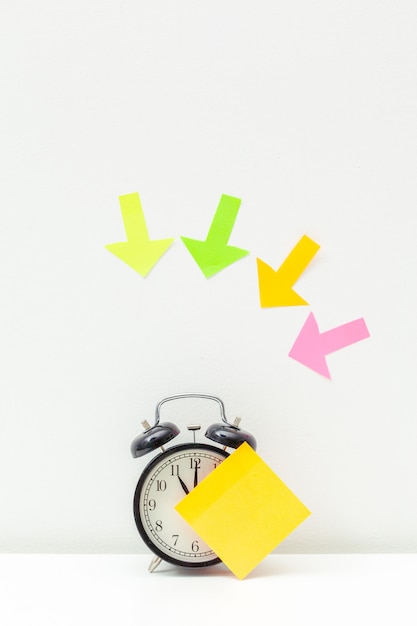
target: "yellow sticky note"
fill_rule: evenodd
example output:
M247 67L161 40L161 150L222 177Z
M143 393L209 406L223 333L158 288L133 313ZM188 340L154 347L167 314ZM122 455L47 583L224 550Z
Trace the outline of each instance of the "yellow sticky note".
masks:
M304 235L290 253L281 265L276 271L260 259L257 258L259 291L261 307L299 306L309 304L293 288L295 284L310 263L320 247L315 241Z
M238 578L242 579L308 516L310 512L304 505L248 444L244 443L212 472L175 507L180 514Z

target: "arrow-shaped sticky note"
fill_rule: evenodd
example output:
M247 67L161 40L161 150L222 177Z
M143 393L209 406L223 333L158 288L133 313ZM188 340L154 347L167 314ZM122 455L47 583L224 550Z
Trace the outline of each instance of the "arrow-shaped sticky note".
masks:
M257 260L258 272L258 278L261 307L271 307L304 305L309 304L292 289L294 285L318 251L320 246L308 237L304 235L290 253L279 268L275 270L258 258Z
M127 239L128 241L106 245L107 249L141 275L146 276L160 258L173 243L174 239L150 240L143 211L138 193L131 193L119 197L119 201Z
M250 253L247 250L227 245L230 238L240 205L241 200L237 198L223 194L221 198L207 236L205 241L181 237L182 240L207 279L208 278Z
M326 355L344 348L369 337L370 335L363 317L321 333L319 332L318 325L313 313L310 313L294 344L289 353L289 356L318 373L330 379L331 377L326 361Z

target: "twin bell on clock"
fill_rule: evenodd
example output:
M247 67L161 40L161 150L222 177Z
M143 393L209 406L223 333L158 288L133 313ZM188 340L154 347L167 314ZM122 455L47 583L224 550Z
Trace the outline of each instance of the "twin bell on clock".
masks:
M240 419L236 418L233 424L226 419L224 404L220 398L205 394L189 393L164 398L156 406L154 426L150 426L148 422L142 422L145 431L135 438L131 445L132 457L141 457L156 450L161 450L143 470L136 487L134 498L134 517L138 531L145 543L155 555L149 567L150 572L154 570L162 560L176 565L188 567L203 567L219 563L221 559L193 528L177 511L175 507L230 455L225 448L237 449L243 444L247 444L252 450L256 450L256 442L253 436L239 427ZM196 432L202 427L193 423L187 427L192 435L192 442L168 447L164 447L180 433L180 429L171 422L159 420L162 404L186 398L197 398L216 402L220 410L221 421L210 425L205 432L205 437L217 445L196 442Z
M187 398L196 398L212 400L218 403L222 420L222 423L215 423L208 427L205 434L207 438L223 446L228 447L236 448L246 441L254 449L256 449L256 442L253 436L239 427L240 419L236 418L233 424L229 423L226 418L224 405L221 399L214 396L202 394L193 393L172 396L162 399L157 405L155 413L155 423L151 428L147 422L141 422L145 429L144 433L135 438L131 445L132 456L138 458L163 446L173 439L180 433L180 429L174 424L170 422L160 422L160 414L161 406L167 402ZM187 428L192 431L200 429L200 426L191 425Z

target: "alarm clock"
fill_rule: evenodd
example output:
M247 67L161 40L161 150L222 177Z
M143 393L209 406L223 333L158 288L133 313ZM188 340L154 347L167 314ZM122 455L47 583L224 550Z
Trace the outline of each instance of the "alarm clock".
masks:
M145 467L136 486L133 504L134 519L139 533L144 542L154 555L148 570L153 572L162 560L178 566L195 568L210 566L220 562L218 557L177 512L174 507L229 455L227 448L237 448L246 441L252 448L256 449L256 442L254 437L239 427L240 419L236 418L232 424L227 421L223 402L219 397L203 394L189 393L164 398L156 405L154 426L150 426L147 421L142 422L145 431L135 438L131 445L132 457L140 457L159 449L160 451ZM187 425L188 431L193 434L191 442L165 448L166 444L176 437L181 431L174 423L160 421L161 406L165 403L185 398L197 398L216 402L219 408L222 421L208 426L204 437L218 445L196 442L196 434L202 427L198 424Z

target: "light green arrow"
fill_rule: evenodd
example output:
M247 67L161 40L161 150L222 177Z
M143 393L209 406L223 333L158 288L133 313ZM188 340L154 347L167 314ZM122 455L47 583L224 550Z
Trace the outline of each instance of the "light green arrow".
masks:
M127 239L127 242L112 243L104 247L124 262L141 275L145 277L166 251L173 244L174 239L150 240L143 211L138 193L131 193L119 197L120 206Z
M240 199L223 194L221 198L206 239L205 241L181 237L182 240L200 268L205 276L208 278L238 260L249 254L249 252L240 248L229 246L227 244L233 229L241 201Z

